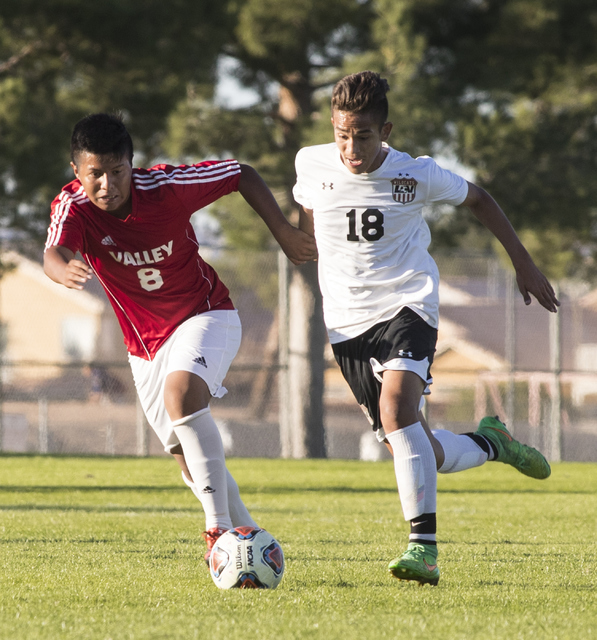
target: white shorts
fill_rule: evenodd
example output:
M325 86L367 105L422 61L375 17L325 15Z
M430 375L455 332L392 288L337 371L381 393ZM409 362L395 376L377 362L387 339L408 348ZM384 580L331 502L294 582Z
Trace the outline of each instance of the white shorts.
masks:
M179 326L160 348L153 360L148 361L129 354L129 361L140 402L149 423L168 452L179 443L164 404L164 388L167 375L175 371L188 371L201 377L207 383L211 396L220 398L228 392L222 384L241 343L241 325L237 310L220 310L202 313L187 320Z

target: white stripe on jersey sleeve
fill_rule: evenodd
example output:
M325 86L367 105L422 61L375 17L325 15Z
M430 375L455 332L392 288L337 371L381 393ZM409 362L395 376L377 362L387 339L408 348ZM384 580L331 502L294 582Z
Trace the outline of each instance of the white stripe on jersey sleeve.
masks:
M73 195L63 190L59 195L60 202L55 208L51 216L51 223L48 229L48 236L45 247L46 248L57 245L60 239L64 223L69 214L70 208L73 203L79 204L89 201L82 185Z
M151 180L153 175L157 175L185 177L185 176L192 177L199 174L209 174L228 170L232 168L240 170L240 166L236 160L219 162L215 164L201 165L190 165L183 167L172 167L168 173L163 169L159 169L156 167L149 169L147 175L140 174L136 177L146 180Z
M147 175L139 174L134 174L133 178L137 188L141 190L149 190L167 184L191 184L206 183L221 180L240 173L240 165L235 161L227 161L215 165L201 166L190 166L184 169L177 167L167 173L163 170L154 169L149 171Z
M221 179L230 175L234 175L241 172L238 164L224 166L220 165L199 171L195 167L183 171L177 168L167 173L164 170L158 169L151 170L150 175L135 174L135 182L141 186L149 186L156 183L175 182L182 184L186 182L190 183L203 182L210 182L215 179Z

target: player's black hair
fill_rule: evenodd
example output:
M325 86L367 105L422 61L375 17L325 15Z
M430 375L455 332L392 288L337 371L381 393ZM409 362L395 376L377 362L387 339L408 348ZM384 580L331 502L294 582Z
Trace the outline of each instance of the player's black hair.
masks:
M377 73L369 70L343 77L334 87L332 95L332 110L346 111L358 113L371 112L375 114L376 120L380 123L380 128L386 123L388 115L388 103L387 94L390 88L388 82Z
M76 166L78 155L84 151L95 155L106 156L117 159L126 156L132 164L133 152L133 145L131 137L124 124L122 114L95 113L87 116L78 122L74 127L71 139L71 160Z

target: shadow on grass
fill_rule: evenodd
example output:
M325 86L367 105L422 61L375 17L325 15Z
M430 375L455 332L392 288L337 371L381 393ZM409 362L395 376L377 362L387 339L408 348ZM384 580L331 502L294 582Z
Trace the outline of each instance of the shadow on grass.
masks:
M181 484L180 486L160 485L106 485L102 486L56 485L0 485L0 493L46 493L75 492L88 493L101 492L180 493L188 493L187 487ZM397 491L395 487L374 487L324 486L316 487L267 485L269 486L240 485L242 495L252 494L318 493L364 494L387 493L393 494ZM558 495L562 494L579 495L587 495L594 494L595 490L578 488L572 490L557 488L546 490L540 488L516 489L483 488L471 489L450 489L440 488L438 494L485 494L490 495L495 494L516 495L533 494Z
M319 487L308 487L300 486L296 487L278 486L258 486L241 485L241 494L270 494L319 492L324 493L352 493L357 494L380 493L397 493L397 489L393 487L381 487L377 488L365 487L348 487L344 486L330 487L325 486ZM559 495L563 494L580 495L596 494L594 490L587 489L585 490L576 488L572 490L554 488L550 490L527 488L529 489L446 489L438 489L438 494L464 494L500 495L504 494L521 495L528 494L543 495Z
M86 493L93 492L176 492L188 492L188 488L181 484L180 486L158 485L131 485L127 486L113 485L96 486L58 485L0 485L0 492L13 493L48 493L71 492L82 492Z
M30 504L0 505L0 512L7 511L51 511L97 513L173 513L181 514L184 513L196 514L199 508L177 507L151 506L146 507L142 506L129 506L131 505L118 506L69 505L57 504L50 505L42 504Z

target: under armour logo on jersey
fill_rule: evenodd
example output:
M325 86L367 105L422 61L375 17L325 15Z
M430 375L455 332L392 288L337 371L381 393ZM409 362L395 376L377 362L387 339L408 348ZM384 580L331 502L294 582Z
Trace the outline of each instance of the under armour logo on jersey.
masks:
M101 242L102 245L107 245L116 246L116 242L108 235L109 236L104 237Z
M205 358L202 356L198 356L198 357L193 359L193 362L197 363L207 368L207 364Z
M398 352L398 356L401 357L407 357L412 358L413 356L412 352L410 351L399 350Z
M216 491L208 485L202 491L202 493L207 494L213 493Z
M323 182L322 185L322 189L324 190L328 189L333 190L333 183L327 183Z

